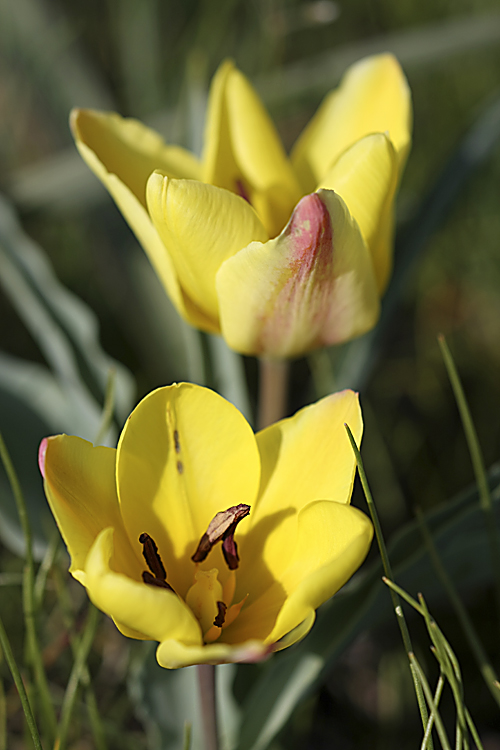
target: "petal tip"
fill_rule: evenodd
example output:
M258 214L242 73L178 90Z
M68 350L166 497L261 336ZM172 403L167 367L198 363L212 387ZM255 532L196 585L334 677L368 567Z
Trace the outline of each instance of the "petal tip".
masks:
M45 477L45 462L46 452L48 444L48 438L44 438L41 442L39 447L38 456L38 463L41 474L44 479Z

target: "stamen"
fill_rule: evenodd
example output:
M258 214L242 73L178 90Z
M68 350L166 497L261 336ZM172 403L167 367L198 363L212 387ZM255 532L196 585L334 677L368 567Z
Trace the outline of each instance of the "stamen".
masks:
M222 549L225 560L230 570L238 568L239 560L236 543L234 539L234 535L238 523L250 513L250 506L243 503L216 514L210 523L205 534L203 535L195 552L191 558L193 562L199 563L204 561L215 544L222 540L223 544Z
M157 578L147 571L143 571L142 576L144 583L167 589L175 593L173 588L169 585L167 581Z
M143 555L150 570L157 579L166 580L167 575L159 554L158 549L156 544L150 535L144 532L139 536L139 541L143 546Z
M216 602L218 610L218 613L214 620L213 625L217 627L222 628L225 621L225 617L227 609L227 605L222 601L218 601Z

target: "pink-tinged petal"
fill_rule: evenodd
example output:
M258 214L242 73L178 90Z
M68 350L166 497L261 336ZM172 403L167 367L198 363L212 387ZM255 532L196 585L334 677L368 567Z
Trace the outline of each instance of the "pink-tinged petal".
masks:
M249 663L259 662L269 657L273 648L255 639L233 645L218 643L196 646L188 646L176 640L166 640L160 643L156 653L157 661L161 667L172 669L200 664Z
M373 266L367 247L343 200L331 190L321 190L303 198L297 206L287 226L279 237L266 243L254 242L222 264L216 279L223 335L230 347L242 353L275 357L297 356L318 347L342 342L360 335L373 327L379 315L379 300Z
M38 458L38 463L40 472L43 478L45 478L45 462L46 454L48 443L48 438L44 438L41 442L39 447Z

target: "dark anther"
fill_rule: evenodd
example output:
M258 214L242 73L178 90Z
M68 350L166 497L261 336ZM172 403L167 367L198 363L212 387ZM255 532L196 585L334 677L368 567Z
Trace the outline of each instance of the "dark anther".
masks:
M221 628L225 621L225 617L227 609L227 605L221 601L217 601L218 613L214 620L213 625L217 626L217 627Z
M157 546L152 537L146 533L142 533L139 538L139 542L143 545L143 555L150 570L157 579L166 580L166 572L160 557Z
M237 552L237 547L234 537L234 533L239 522L250 513L250 506L245 504L241 504L230 508L216 514L208 526L207 531L202 537L194 554L191 558L193 562L198 563L204 561L213 547L217 542L222 541L222 549L225 560L230 570L238 569L239 558Z
M148 571L143 571L142 576L144 583L167 589L174 592L174 589L168 584L166 580L160 579L155 577Z

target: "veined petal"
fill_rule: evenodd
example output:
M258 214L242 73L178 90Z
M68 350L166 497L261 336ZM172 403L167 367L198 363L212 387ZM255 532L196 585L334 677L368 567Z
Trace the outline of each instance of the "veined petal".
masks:
M218 303L215 286L215 276L222 263L254 240L265 241L268 236L257 215L250 205L241 198L226 190L196 181L186 180L172 180L155 171L148 181L147 196L150 215L175 267L177 276L183 289L199 308L216 323L218 319Z
M186 646L184 642L170 639L162 642L158 647L156 654L157 660L160 666L171 669L200 664L216 664L245 662L249 663L261 661L269 656L273 652L270 648L258 640L251 640L234 645L219 643L196 646Z
M387 221L387 211L392 209L398 178L398 164L397 155L391 142L386 135L379 133L366 136L358 141L341 155L321 181L320 187L333 190L342 197L352 215L356 220L372 256L379 292L384 292L392 267L392 243L388 241L381 242L381 221Z
M264 244L255 241L221 265L216 280L222 332L229 346L242 353L275 357L297 356L317 347L346 341L368 331L375 323L379 313L379 300L372 262L365 243L343 200L332 191L321 190L303 198L297 206L288 225L279 237Z
M297 513L311 502L319 498L328 498L340 504L349 504L351 496L356 465L354 456L344 425L348 424L359 446L361 439L363 426L358 394L347 390L326 397L258 433L256 437L261 459L261 479L259 496L240 542L240 567L238 571L236 598L251 594L249 604L261 595L262 591L280 578L288 566L296 544L297 526Z
M113 528L107 528L100 533L91 549L85 565L86 585L90 598L96 606L132 631L142 634L144 638L159 641L169 637L178 640L189 646L201 646L202 638L199 626L192 612L182 600L173 592L133 580L110 567L110 561L113 557Z
M227 60L219 69L212 83L208 108L204 158L204 181L248 197L249 201L256 209L270 235L275 236L282 230L301 194L295 175L274 125L257 94L246 77Z
M289 594L279 614L275 626L265 642L272 643L277 641L302 623L308 621L314 611L342 587L362 563L369 549L373 534L373 527L368 517L356 508L331 501L316 501L303 508L298 515L298 527L297 542L290 565L281 578L281 584Z
M167 581L183 598L194 581L195 564L190 560L215 513L233 506L237 502L252 506L256 496L260 477L259 457L254 435L249 425L236 408L212 391L190 384L181 384L158 389L143 399L127 421L118 445L117 466L117 485L122 516L132 545L140 550L139 537L144 531L154 539L167 572ZM219 566L221 584L230 573L226 565ZM215 550L207 562L209 568L217 566Z
M397 151L400 169L404 164L409 149L411 136L411 96L406 79L397 60L390 53L365 58L351 66L344 76L338 89L329 94L297 142L292 152L292 163L304 190L309 191L315 188L338 156L347 148L361 138L371 133L386 133Z
M145 205L145 195L147 178L158 165L153 157L156 152L161 164L166 164L166 159L160 159L162 141L158 135L133 120L123 120L117 115L109 115L88 111L76 110L72 113L71 124L78 149L83 159L108 190L145 251L174 305L182 317L196 327L212 332L218 332L218 325L204 314L181 290L173 264L147 212ZM177 147L162 147L170 152L179 156ZM177 163L172 156L170 167ZM189 152L183 152L189 162ZM193 171L186 167L185 172Z
M139 563L129 543L121 518L115 484L115 468L116 450L101 446L95 447L90 443L78 437L60 435L43 440L40 449L40 466L44 479L44 488L48 501L71 557L70 572L81 582L85 584L84 566L89 551L96 538L103 528L111 526L115 529L116 542L114 564L118 570L132 577L140 575Z

